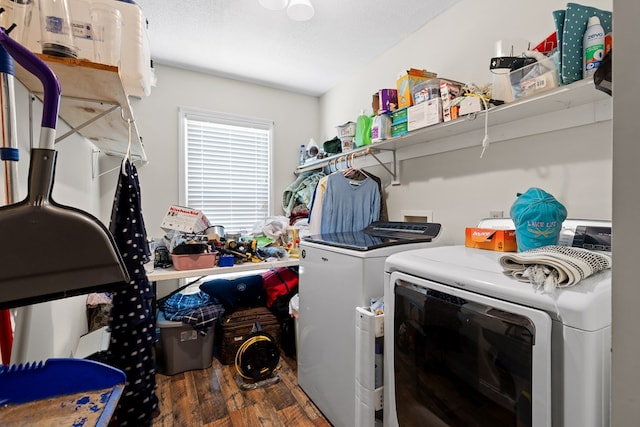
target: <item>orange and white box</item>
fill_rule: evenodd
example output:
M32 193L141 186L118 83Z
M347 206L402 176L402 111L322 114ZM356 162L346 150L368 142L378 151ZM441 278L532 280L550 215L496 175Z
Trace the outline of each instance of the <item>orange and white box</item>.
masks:
M161 228L166 231L173 230L186 233L196 233L204 230L210 226L210 223L202 211L186 207L171 205L168 210L161 224Z
M465 245L466 247L491 250L503 252L517 252L516 234L514 229L492 229L484 228L466 227Z

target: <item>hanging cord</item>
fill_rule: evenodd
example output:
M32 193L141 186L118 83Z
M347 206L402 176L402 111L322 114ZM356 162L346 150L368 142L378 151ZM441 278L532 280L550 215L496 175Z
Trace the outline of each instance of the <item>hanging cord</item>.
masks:
M485 113L484 132L484 137L482 141L482 149L481 153L480 158L483 158L483 156L490 143L490 139L488 133L488 126L489 106L487 100L486 89L481 88L476 85L472 83L468 83L462 88L466 91L465 96L473 96L478 98L482 101Z
M486 149L489 145L490 144L490 140L488 134L488 122L489 110L487 102L484 96L479 96L483 103L485 110L484 136L482 143L482 150L479 158L483 158L484 153Z
M244 341L236 353L234 364L237 372L243 378L258 381L266 379L275 371L279 369L279 353L277 345L269 334L258 331L255 335L251 336ZM247 354L253 349L253 355Z

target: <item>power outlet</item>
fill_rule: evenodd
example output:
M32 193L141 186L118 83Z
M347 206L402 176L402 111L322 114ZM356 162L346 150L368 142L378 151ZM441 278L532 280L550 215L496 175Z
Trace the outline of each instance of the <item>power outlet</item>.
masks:
M433 210L404 210L401 212L403 219L403 221L408 222L434 222L433 215Z
M489 216L490 214L490 218L502 218L504 214L505 213L501 210L491 210Z

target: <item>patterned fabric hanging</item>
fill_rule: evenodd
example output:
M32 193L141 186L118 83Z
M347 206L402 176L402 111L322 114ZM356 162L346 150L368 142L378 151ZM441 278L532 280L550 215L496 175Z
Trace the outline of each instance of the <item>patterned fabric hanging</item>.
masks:
M127 160L123 162L113 206L110 228L130 277L130 286L113 293L113 306L110 319L111 338L107 356L109 364L125 372L127 378L124 390L110 424L114 426L132 426L139 427L151 425L151 419L158 406L155 377L155 361L152 350L155 339L155 328L153 320L153 293L143 265L151 259L141 208L140 189L136 167Z

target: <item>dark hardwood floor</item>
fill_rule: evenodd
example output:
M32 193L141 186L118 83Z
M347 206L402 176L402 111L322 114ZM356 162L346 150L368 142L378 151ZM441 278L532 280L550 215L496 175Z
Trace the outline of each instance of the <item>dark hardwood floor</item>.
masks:
M255 427L272 426L305 427L331 426L298 385L295 360L282 356L280 360L279 373L281 380L275 384L251 390L243 390L237 382L237 373L233 365L222 365L217 358L213 359L212 366L206 369L189 371L171 376L157 374L156 379L160 413L153 421L152 427Z

